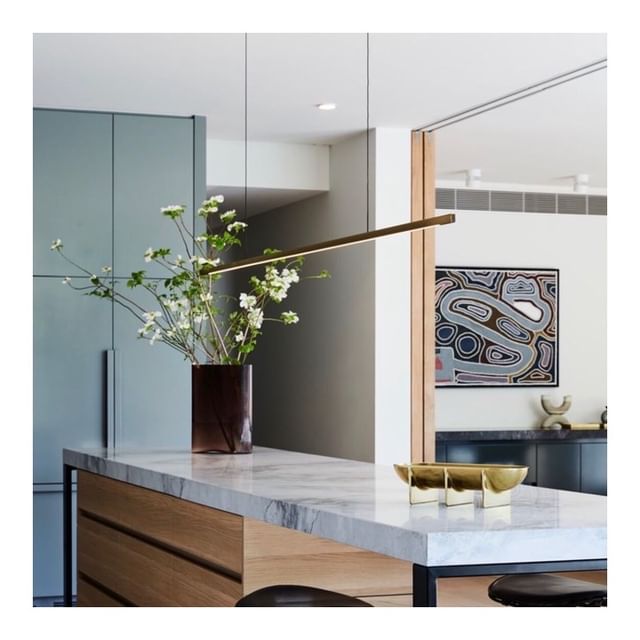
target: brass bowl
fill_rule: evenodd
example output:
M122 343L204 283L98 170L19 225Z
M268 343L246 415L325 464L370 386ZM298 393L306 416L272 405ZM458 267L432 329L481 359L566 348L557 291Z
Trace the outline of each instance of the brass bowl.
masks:
M393 464L397 474L407 485L411 474L411 486L421 490L450 488L457 491L468 490L489 490L497 494L511 489L522 483L528 472L528 467L520 465L487 464L445 463L417 463L413 464Z

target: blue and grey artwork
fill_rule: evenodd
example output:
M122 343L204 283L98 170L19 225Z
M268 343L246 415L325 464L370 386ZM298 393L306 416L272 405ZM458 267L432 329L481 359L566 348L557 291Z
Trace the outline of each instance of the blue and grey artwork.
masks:
M559 274L556 269L494 269L437 267L435 295L436 315L436 386L558 386L558 296Z

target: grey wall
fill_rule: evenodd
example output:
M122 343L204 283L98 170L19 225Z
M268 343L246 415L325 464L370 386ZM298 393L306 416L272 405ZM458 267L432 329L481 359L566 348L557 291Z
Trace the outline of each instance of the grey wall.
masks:
M254 366L254 440L260 445L360 460L374 461L374 248L371 243L307 257L303 271L310 275L326 268L332 275L332 279L307 281L294 286L282 304L271 307L271 317L290 309L299 313L300 321L297 325L285 326L275 323L265 323L263 335L252 358ZM331 147L331 191L326 194L249 218L246 242L249 255L261 253L264 247L285 249L367 230L366 207L366 138L358 136ZM236 285L240 291L249 274L238 274Z

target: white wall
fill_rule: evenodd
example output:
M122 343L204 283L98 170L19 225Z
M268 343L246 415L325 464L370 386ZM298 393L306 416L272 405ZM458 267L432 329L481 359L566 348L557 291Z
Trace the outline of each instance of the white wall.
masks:
M247 146L247 172L246 179L248 188L288 189L296 190L327 191L330 187L329 146L322 145L279 143L250 141ZM207 185L218 187L245 187L245 146L243 141L233 140L207 139Z
M563 215L481 212L456 212L457 223L438 229L436 244L436 263L440 266L551 267L560 269L559 302L559 360L560 386L555 388L440 388L436 390L436 425L439 430L466 429L524 429L537 427L545 415L540 408L540 395L548 394L560 401L563 395L573 395L573 406L567 417L576 422L597 422L606 402L606 216Z
M410 385L411 381L410 336L410 273L410 235L402 235L375 241L375 463L391 464L410 460ZM378 129L372 134L374 190L373 207L375 229L409 222L411 218L411 133L407 129Z

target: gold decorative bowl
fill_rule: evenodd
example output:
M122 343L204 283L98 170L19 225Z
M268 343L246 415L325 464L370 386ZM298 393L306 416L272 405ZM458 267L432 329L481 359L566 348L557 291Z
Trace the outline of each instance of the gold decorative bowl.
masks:
M445 503L449 506L473 502L472 490L482 490L482 503L484 507L510 504L510 491L524 480L528 472L528 467L519 465L451 463L416 463L412 464L395 464L394 468L397 474L410 488L410 504L438 501L438 489L445 489Z

